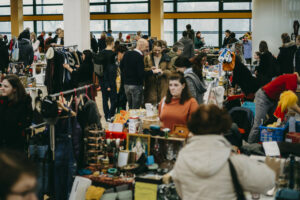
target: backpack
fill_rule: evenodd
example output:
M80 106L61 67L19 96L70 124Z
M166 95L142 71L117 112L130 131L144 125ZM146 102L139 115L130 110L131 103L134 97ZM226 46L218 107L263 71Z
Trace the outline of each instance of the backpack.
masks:
M237 125L240 129L244 129L245 132L242 137L246 142L254 122L254 117L253 113L250 109L241 107L233 107L229 112L233 122L237 124Z
M104 51L100 51L99 53L93 55L94 70L95 74L99 76L99 77L103 77L104 75L104 70L105 60L105 56L103 52Z

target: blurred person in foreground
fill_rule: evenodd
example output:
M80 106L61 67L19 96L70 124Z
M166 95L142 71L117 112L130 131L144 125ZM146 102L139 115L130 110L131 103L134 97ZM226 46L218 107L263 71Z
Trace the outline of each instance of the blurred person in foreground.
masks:
M222 136L231 128L231 119L229 115L225 110L220 108L213 104L207 105L202 104L198 108L192 115L188 123L188 129L192 132L193 136L188 139L187 145L180 151L174 167L170 174L175 183L176 189L182 200L196 200L219 199L239 199L235 188L233 182L237 183L241 188L240 192L247 191L258 193L265 193L275 186L275 174L273 170L267 166L268 162L264 164L251 159L247 156L233 153L231 144Z
M37 186L37 171L33 163L27 159L26 155L19 152L12 151L6 150L1 150L0 153L0 186L1 184L0 191L0 200L37 200L36 192Z

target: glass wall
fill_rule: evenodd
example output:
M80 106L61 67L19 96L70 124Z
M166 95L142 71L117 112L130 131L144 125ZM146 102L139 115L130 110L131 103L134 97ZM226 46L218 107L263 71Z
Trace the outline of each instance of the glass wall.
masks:
M204 38L207 47L208 46L218 46L219 41L218 36L218 28L219 26L218 19L178 19L177 26L177 35L178 41L181 37L182 39L182 34L185 29L186 31L186 24L191 24L193 30L194 28L195 34L197 31L201 31L202 35Z
M168 46L172 46L174 43L174 20L172 19L165 19L164 22L164 39L167 43Z
M91 20L90 23L90 31L95 35L96 39L99 39L102 32L107 30L108 28L108 20Z
M138 32L136 31L141 31L143 35L147 35L149 34L148 29L148 20L111 20L111 28L113 37L116 38L118 37L118 33L121 32L122 32L124 41L126 37L129 34L135 34Z
M225 36L225 30L227 30L227 29L236 33L236 38L238 39L244 35L247 32L252 30L251 25L251 19L223 19L222 35L223 39Z

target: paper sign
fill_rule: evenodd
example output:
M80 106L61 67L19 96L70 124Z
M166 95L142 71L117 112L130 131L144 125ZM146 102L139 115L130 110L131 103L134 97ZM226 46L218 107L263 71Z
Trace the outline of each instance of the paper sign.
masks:
M120 151L118 157L118 167L122 167L127 165L128 163L129 156L129 152L124 152Z
M156 200L157 198L157 184L153 184L140 182L136 182L135 187L135 200Z
M280 156L280 152L277 142L271 141L273 142L263 142L263 146L266 156Z

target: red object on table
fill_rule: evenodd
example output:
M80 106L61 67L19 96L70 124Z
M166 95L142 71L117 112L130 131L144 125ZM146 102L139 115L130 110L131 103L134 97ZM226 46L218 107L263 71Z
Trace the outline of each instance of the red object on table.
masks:
M109 139L115 139L119 138L122 139L126 139L127 135L127 132L114 132L107 130L104 132L106 133L106 137L104 138Z
M237 99L241 99L243 102L243 100L245 97L245 95L243 94L238 94L240 95L235 95L229 96L227 97L227 101L231 101Z
M296 143L300 143L300 133L294 132L289 132L291 133L287 133L286 136L285 141L287 142Z

